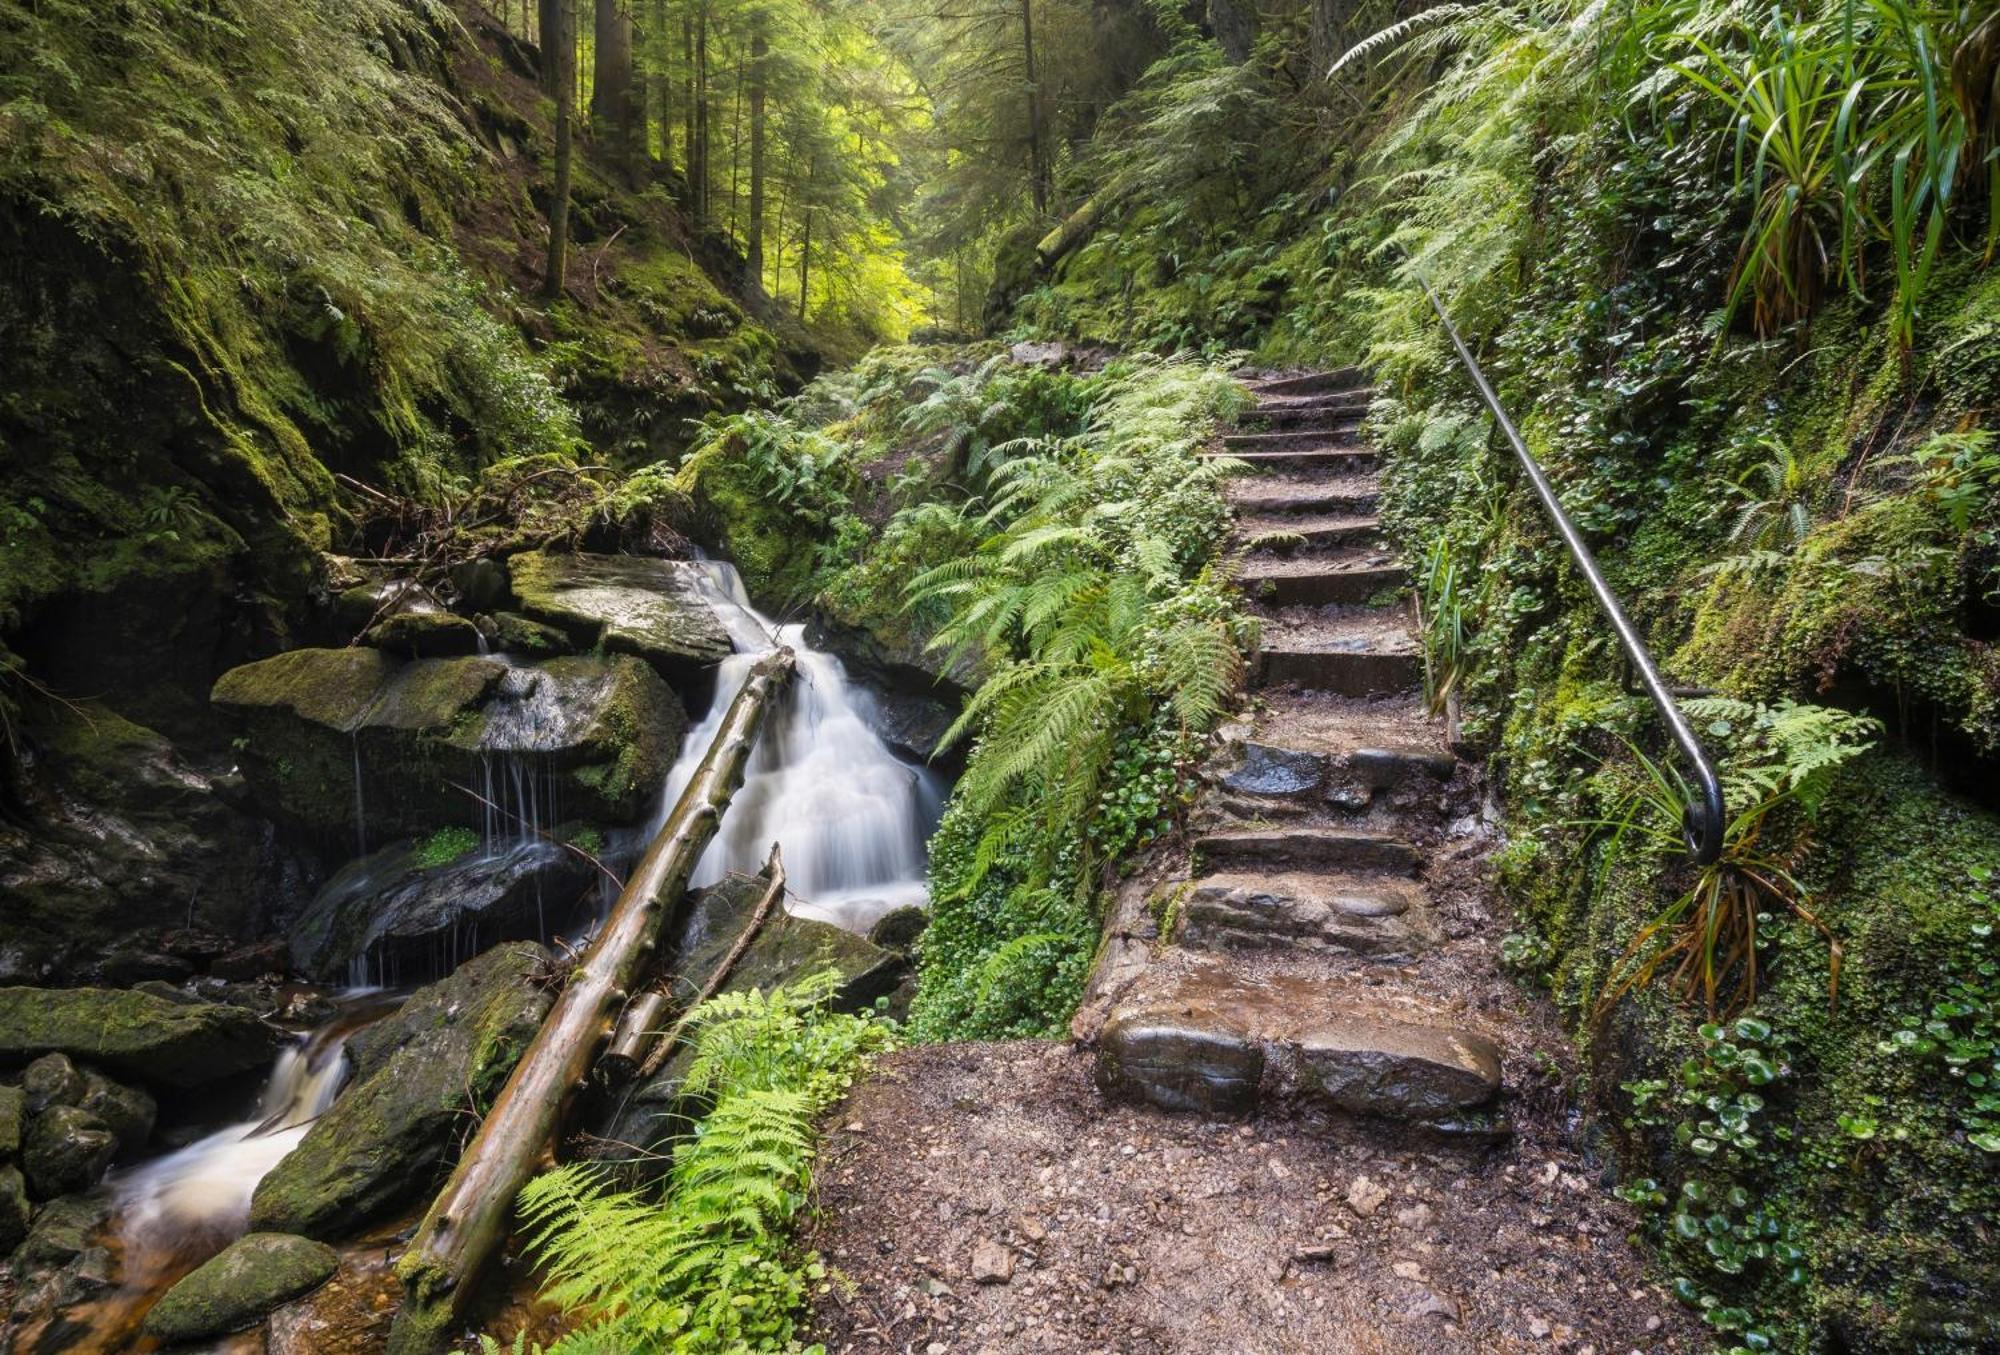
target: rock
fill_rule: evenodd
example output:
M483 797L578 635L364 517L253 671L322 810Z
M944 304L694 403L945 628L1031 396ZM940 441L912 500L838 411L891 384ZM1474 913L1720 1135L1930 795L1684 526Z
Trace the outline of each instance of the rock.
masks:
M579 648L638 655L666 676L684 679L734 651L727 633L704 593L695 566L687 562L621 556L532 552L513 556L508 563L511 582L523 614L563 630Z
M171 983L183 981L194 974L194 965L185 958L152 952L138 947L120 947L107 954L99 969L100 979L108 986L129 987L141 982L158 981Z
M507 1077L546 1012L552 997L534 981L550 957L539 945L509 943L495 947L412 996L398 1013L362 1030L348 1044L354 1080L293 1150L258 1184L249 1221L254 1229L326 1238L339 1236L411 1207L453 1158L469 1122L466 1114L482 1112Z
M489 557L479 557L455 564L449 572L449 577L464 606L477 611L490 612L507 604L511 596L508 572L501 563Z
M334 600L335 622L352 635L406 609L417 608L437 608L436 600L414 580L406 579L381 579L352 586L339 593Z
M272 939L237 947L215 958L207 967L210 976L228 981L247 981L269 976L285 976L290 971L290 952L284 941Z
M363 638L367 644L410 658L441 658L470 655L479 653L482 636L472 621L445 611L412 608L397 612L369 628Z
M511 758L532 757L537 786L578 817L606 823L630 823L651 812L665 773L677 755L687 719L676 696L648 666L632 658L568 657L530 666L484 657L397 660L379 651L305 649L234 669L217 681L213 699L245 731L243 773L268 810L320 835L351 841L358 812L372 831L415 836L449 824L483 828L491 811L468 790L477 790L509 813L529 808L512 802Z
M1299 1059L1317 1094L1342 1110L1415 1119L1441 1117L1485 1103L1498 1091L1501 1080L1500 1053L1491 1041L1469 1031L1361 1017L1328 1020L1305 1032L1298 1041Z
M27 1111L31 1116L53 1106L75 1106L82 1100L87 1086L83 1075L65 1054L50 1053L33 1060L23 1072L21 1091Z
M18 1153L21 1145L26 1098L22 1088L0 1085L0 1159L11 1158Z
M493 613L490 618L494 624L493 645L496 650L511 655L530 657L557 656L571 653L574 647L563 631L514 612L503 611Z
M203 1340L250 1326L272 1309L321 1285L337 1270L339 1257L332 1248L303 1237L256 1231L241 1238L175 1284L151 1309L143 1324L146 1334L169 1343Z
M264 900L275 895L294 857L267 840L268 828L230 804L223 781L185 762L165 738L92 702L76 707L41 702L16 732L32 756L26 758L24 809L0 820L0 983L75 983L104 979L107 957L133 954L129 939L172 916L232 935L247 932ZM179 965L169 958L122 969L119 985Z
M154 1099L143 1091L117 1083L92 1070L84 1075L85 1090L78 1104L79 1108L97 1117L116 1136L120 1154L128 1156L144 1148L149 1140L157 1117L157 1105Z
M1425 1290L1419 1299L1407 1311L1411 1318L1435 1317L1452 1322L1460 1321L1461 1311L1457 1301L1431 1290Z
M17 1266L60 1266L83 1254L108 1219L111 1203L106 1192L93 1195L74 1195L49 1201L35 1214L28 1235L16 1258Z
M979 686L987 673L982 656L971 650L955 659L928 646L929 637L900 623L892 628L877 619L842 615L827 607L809 617L805 637L808 644L837 656L849 673L880 693L903 693L940 702L955 714L964 697Z
M1170 1005L1156 1008L1119 1009L1106 1023L1099 1036L1096 1076L1100 1089L1114 1099L1140 1100L1171 1110L1195 1111L1215 1115L1245 1114L1255 1105L1265 1063L1264 1048L1244 1029L1224 1019L1188 1019L1189 1014Z
M21 1171L11 1163L0 1167L0 1256L11 1254L28 1235L32 1209L25 1179Z
M1348 1206L1357 1216L1364 1218L1373 1217L1388 1198L1389 1192L1363 1174L1355 1178L1350 1184L1345 1198Z
M53 1052L70 1054L154 1086L193 1087L268 1064L276 1053L277 1034L249 1011L220 1003L182 1004L142 992L91 988L55 989L0 987L0 1060L21 1060Z
M90 1189L102 1179L118 1149L118 1138L99 1118L76 1106L50 1106L31 1119L21 1159L31 1191L39 1199L49 1199Z
M1221 779L1225 787L1240 794L1267 796L1299 794L1316 788L1326 774L1326 759L1321 754L1252 742L1244 744L1239 764Z
M990 1238L980 1238L973 1245L970 1263L970 1274L975 1283L986 1285L997 1285L1010 1283L1013 1277L1015 1261L1012 1251L1003 1244Z
M894 909L877 920L868 933L868 942L882 948L908 954L929 925L930 917L928 909L912 904Z
M158 980L148 980L135 985L133 990L180 1005L190 1005L199 1006L206 1000L183 987Z
M463 859L436 866L423 865L423 844L405 842L350 862L327 883L289 932L290 958L300 972L323 982L345 978L353 961L365 958L371 981L394 985L436 975L440 956L451 954L465 935L476 935L482 943L528 939L568 928L596 873L589 863L554 841L513 839L490 852L476 849Z

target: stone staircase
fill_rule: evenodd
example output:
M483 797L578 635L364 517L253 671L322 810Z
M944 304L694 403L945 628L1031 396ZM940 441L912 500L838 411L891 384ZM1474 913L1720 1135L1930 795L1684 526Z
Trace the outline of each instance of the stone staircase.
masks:
M1232 487L1244 564L1239 581L1263 628L1249 709L1229 732L1198 811L1190 878L1153 887L1151 905L1172 916L1170 944L1129 946L1094 1008L1098 1087L1112 1098L1219 1116L1272 1111L1421 1125L1438 1134L1490 1139L1505 1131L1490 1107L1501 1085L1501 1049L1493 1029L1454 992L1450 973L1426 968L1441 939L1426 875L1426 841L1438 838L1458 766L1423 703L1421 659L1400 568L1379 537L1377 454L1358 433L1371 394L1352 371L1252 381L1258 403L1218 453L1247 463Z

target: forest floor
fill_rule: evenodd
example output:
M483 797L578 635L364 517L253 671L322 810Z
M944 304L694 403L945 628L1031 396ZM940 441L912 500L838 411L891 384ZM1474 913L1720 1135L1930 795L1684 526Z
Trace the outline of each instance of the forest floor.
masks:
M1572 1141L1576 1126L1559 1093L1515 1099L1514 1140L1499 1151L1398 1142L1379 1129L1344 1120L1306 1134L1295 1121L1218 1121L1106 1104L1091 1083L1092 1055L1060 1042L918 1046L886 1058L835 1115L820 1170L820 1223L808 1239L828 1263L830 1284L816 1302L816 1335L831 1352L1314 1352L1695 1351L1708 1347L1704 1332L1645 1272L1627 1239L1632 1213L1602 1187L1599 1166Z

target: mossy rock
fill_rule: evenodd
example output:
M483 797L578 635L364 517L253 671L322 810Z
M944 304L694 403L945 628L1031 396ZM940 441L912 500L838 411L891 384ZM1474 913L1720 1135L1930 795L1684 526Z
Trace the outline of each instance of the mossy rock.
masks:
M535 657L567 655L575 648L567 634L559 628L539 622L516 612L502 611L491 614L494 625L493 647L503 653Z
M500 945L462 966L451 977L421 989L395 1014L361 1031L348 1044L354 1079L293 1150L256 1186L250 1220L252 1228L330 1239L348 1235L421 1202L454 1158L468 1123L485 1111L540 1025L553 998L537 980L550 958L541 946L525 942Z
M32 1210L25 1179L21 1171L11 1163L0 1167L0 1256L11 1254L25 1239L29 1233Z
M19 1087L0 1085L0 1159L11 1158L18 1153L22 1140L25 1100L23 1092Z
M508 564L513 588L523 614L561 629L581 649L597 648L640 656L669 678L684 679L733 652L729 636L703 592L693 564L639 557L529 552L512 557Z
M148 1335L168 1343L192 1342L218 1336L253 1325L271 1310L318 1287L336 1272L339 1258L333 1248L300 1236L256 1231L241 1238L173 1285L148 1313L142 1326Z
M244 1008L220 1004L181 1004L136 991L87 988L61 989L0 987L0 1061L21 1061L54 1052L82 1059L152 1085L176 1088L194 1087L269 1064L275 1053L277 1041L274 1030Z
M30 1122L21 1162L34 1197L48 1199L88 1190L102 1179L118 1149L118 1137L96 1116L76 1106L56 1105L37 1113Z
M410 609L395 613L369 629L364 637L368 644L410 658L439 658L471 655L479 652L482 636L472 621L449 612Z

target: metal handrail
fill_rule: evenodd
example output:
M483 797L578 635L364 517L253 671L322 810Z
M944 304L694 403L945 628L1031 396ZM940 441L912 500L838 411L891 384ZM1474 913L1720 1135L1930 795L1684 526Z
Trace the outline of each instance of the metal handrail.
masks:
M1721 852L1725 827L1725 806L1719 779L1704 749L1678 706L1576 527L1564 510L1543 470L1501 406L1494 391L1433 289L1421 278L1417 278L1481 398L1512 447L1533 488L1581 570L1595 598L1611 624L1641 684L1665 720L1674 741L1691 767L1700 798L1685 808L1682 827L1692 860L1701 866L1714 862Z

